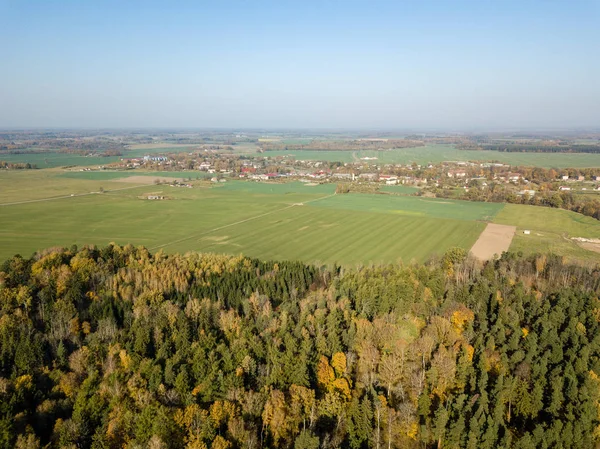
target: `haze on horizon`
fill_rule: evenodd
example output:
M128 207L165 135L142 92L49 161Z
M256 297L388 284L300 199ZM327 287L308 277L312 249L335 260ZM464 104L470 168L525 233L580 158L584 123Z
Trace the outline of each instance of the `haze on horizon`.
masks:
M55 2L0 0L0 46L2 53L0 83L0 127L44 127L311 128L469 129L598 127L600 123L600 27L600 2L593 0L565 2L519 1L331 2L176 2L59 1Z

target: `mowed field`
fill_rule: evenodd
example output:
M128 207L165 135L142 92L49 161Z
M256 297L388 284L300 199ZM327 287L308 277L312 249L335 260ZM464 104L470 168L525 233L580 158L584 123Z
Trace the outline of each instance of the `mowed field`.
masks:
M408 196L377 194L355 194L335 195L335 184L309 186L302 183L260 183L231 181L218 185L196 180L192 189L124 182L104 172L101 180L94 172L67 173L57 170L0 173L0 261L18 253L27 256L44 247L110 243L143 245L154 251L177 252L195 251L240 254L269 259L298 259L313 263L353 265L417 260L423 261L435 254L442 254L451 247L471 248L488 222L518 226L511 249L528 253L550 250L560 254L592 261L599 259L598 254L581 248L570 237L600 238L600 226L596 220L566 211L526 206L429 199ZM165 196L166 200L149 200L141 199L150 194ZM522 229L531 229L531 235L523 236ZM164 173L153 173L146 176L156 176Z
M596 263L600 262L600 254L583 248L571 238L576 237L592 238L596 239L600 238L600 222L593 218L584 216L570 211L536 206L529 206L506 204L502 210L496 215L494 222L500 224L518 226L510 248L511 251L521 251L526 254L541 252L548 252L562 255L570 259L584 260ZM524 230L529 230L531 234L525 235Z
M203 251L232 253L264 258L295 259L320 263L361 264L417 260L424 260L453 246L470 248L485 225L480 221L458 218L462 212L440 218L441 212L416 198L390 196L384 204L377 195L334 195L335 185L307 186L301 183L281 184L230 182L210 188L185 189L151 185L134 186L107 180L77 180L56 175L46 179L22 179L20 185L27 185L23 196L31 199L34 186L43 191L53 181L70 191L75 189L71 183L76 182L80 192L93 191L101 181L105 192L52 200L0 206L0 260L17 253L28 256L39 248L88 244L104 245L112 241L122 244L130 243L168 252ZM14 190L11 195L4 195L0 203L17 202L24 197ZM154 201L139 199L151 193L163 195L170 199ZM415 214L416 204L423 209L422 213ZM13 175L10 183L16 183L18 177ZM482 208L481 217L490 213ZM398 204L388 203L396 197ZM374 205L367 205L371 196ZM353 198L357 205L351 207Z

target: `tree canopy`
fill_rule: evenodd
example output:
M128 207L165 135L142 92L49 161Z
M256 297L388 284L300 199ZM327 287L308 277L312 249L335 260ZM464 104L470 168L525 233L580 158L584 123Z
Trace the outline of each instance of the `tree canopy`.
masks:
M349 269L209 254L167 255L132 246L113 246L44 250L27 260L17 255L0 266L0 448L316 448L320 447L383 448L594 448L600 436L600 269L566 265L559 257L507 255L482 265L457 249L426 264L395 265Z

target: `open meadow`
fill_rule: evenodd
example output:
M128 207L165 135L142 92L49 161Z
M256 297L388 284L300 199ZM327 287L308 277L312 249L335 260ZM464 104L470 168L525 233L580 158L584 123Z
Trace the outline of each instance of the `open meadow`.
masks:
M195 251L239 254L268 259L298 259L308 262L351 265L415 260L423 261L452 247L471 248L488 222L518 226L511 248L529 253L549 249L563 255L592 260L598 255L579 246L566 237L600 238L600 227L595 220L567 211L527 206L431 199L390 194L353 194L335 195L335 184L309 185L301 183L264 183L232 181L216 185L203 181L193 181L194 188L180 188L146 182L168 172L143 173L137 171L129 179L121 172L66 172L58 170L4 172L0 177L0 261L18 253L26 257L43 247L110 243L143 245L155 251L178 252ZM147 200L148 195L162 196L164 200ZM531 235L523 236L522 229L532 229Z

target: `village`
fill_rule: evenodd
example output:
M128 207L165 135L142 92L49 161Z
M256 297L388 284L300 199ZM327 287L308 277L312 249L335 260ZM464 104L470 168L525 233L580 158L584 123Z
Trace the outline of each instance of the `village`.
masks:
M122 158L119 162L103 166L103 169L119 170L190 171L190 178L195 178L194 173L210 178L213 182L223 182L229 179L245 179L253 181L279 181L290 179L311 182L335 182L376 183L386 185L404 185L422 188L455 190L460 189L467 191L472 188L488 188L499 185L509 187L516 194L534 195L538 192L600 191L600 173L594 169L568 169L562 170L512 166L507 164L483 162L446 161L438 164L379 164L375 158L364 158L359 161L348 163L306 160L298 160L292 157L282 156L271 157L264 153L251 155L235 154L206 149L195 152L153 155L137 158Z

